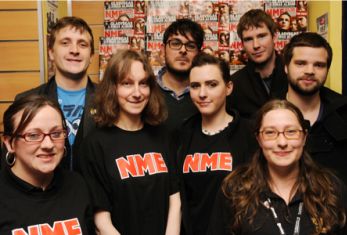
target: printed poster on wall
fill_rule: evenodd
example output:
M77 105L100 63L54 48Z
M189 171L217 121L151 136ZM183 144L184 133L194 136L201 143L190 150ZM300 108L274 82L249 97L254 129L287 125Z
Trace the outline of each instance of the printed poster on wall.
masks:
M237 34L237 25L241 16L250 9L262 9L268 13L279 26L279 36L275 47L279 54L287 42L297 33L307 31L307 1L289 0L212 0L208 1L204 0L191 0L187 1L179 0L157 0L149 1L141 0L137 1L131 0L116 0L112 1L104 1L104 37L100 38L100 49L99 54L100 60L100 79L101 79L108 60L115 51L120 48L132 48L146 53L153 68L156 74L165 63L162 43L163 37L163 33L170 24L178 19L185 18L191 19L199 23L202 27L205 33L204 43L202 49L204 52L209 53L226 61L230 64L231 72L232 73L244 67L247 62L247 56L243 48L242 43Z

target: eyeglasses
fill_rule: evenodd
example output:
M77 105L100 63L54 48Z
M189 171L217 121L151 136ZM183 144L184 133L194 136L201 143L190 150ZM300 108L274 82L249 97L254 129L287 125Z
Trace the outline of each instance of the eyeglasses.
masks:
M176 50L180 50L184 44L186 51L194 51L198 50L198 48L195 42L189 41L185 43L184 43L180 40L176 39L171 39L173 40L168 40L167 43L171 49Z
M18 135L16 136L22 138L27 142L42 142L46 136L49 136L50 138L53 142L56 141L64 140L67 136L67 134L66 130L58 130L48 133L36 132L32 132L26 133L22 135Z
M300 138L303 131L304 130L294 129L285 129L285 130L281 132L275 129L267 129L260 131L257 133L261 134L264 140L274 140L278 138L279 134L283 134L286 139L291 140L296 140Z

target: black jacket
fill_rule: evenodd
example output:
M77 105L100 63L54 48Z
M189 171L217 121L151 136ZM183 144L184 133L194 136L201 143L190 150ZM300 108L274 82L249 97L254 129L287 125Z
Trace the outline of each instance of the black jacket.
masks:
M248 118L252 118L257 111L262 105L268 101L273 98L277 98L285 96L288 87L287 78L284 70L284 66L280 57L276 55L275 67L272 74L269 78L272 78L270 93L268 93L263 82L263 80L258 73L255 72L255 65L252 61L248 62L246 66L240 70L234 73L231 77L234 85L232 94L228 98L228 103L227 105L228 109L235 109L239 111L241 117Z
M324 86L320 91L320 95L323 106L323 112L321 117L310 127L307 143L307 147L309 152L313 158L315 160L320 164L331 169L347 184L347 117L347 97L339 94Z
M188 235L193 234L193 229L190 222L188 205L182 170L183 163L191 145L192 139L194 134L201 126L201 114L199 113L185 120L180 129L176 131L173 138L174 138L172 149L175 153L176 159L177 173L180 179L180 189L182 204L182 234ZM233 166L236 167L249 161L253 153L257 147L256 139L251 131L248 120L241 118L236 110L228 111L234 118L229 130L228 129L227 135L230 151L237 158L233 159ZM204 224L209 221L200 221ZM207 224L203 225L207 227Z
M80 171L80 165L78 157L78 153L79 147L83 140L91 129L95 127L95 124L92 118L92 109L91 105L93 98L96 86L88 77L88 81L86 89L86 96L85 105L83 113L72 150L70 148L68 140L66 141L65 146L67 150L67 156L71 156L71 151L73 157L72 161L69 157L64 157L61 164L67 169L71 169L70 165L72 164L72 170ZM30 90L24 92L16 95L15 100L28 95L35 94L44 95L51 99L52 99L58 102L57 91L57 86L56 81L54 75L48 82Z

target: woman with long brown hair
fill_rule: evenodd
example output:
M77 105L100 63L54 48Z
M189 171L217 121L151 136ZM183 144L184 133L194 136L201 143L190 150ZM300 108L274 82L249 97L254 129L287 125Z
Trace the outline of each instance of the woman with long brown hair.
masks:
M180 222L180 196L170 160L168 137L168 132L158 125L166 118L164 102L158 89L152 69L144 55L132 50L119 50L112 57L108 63L104 76L96 92L95 99L95 120L98 127L88 136L81 151L82 164L82 172L89 186L94 206L95 215L94 219L98 234L126 234L130 235L145 234L161 235L166 234L179 234Z
M259 151L254 155L250 165L236 169L223 182L222 189L218 195L209 229L209 234L264 234L269 235L276 234L292 234L296 235L303 234L347 234L346 223L346 188L340 180L327 170L318 167L304 149L307 133L307 124L298 108L286 100L274 100L265 104L260 110L255 121L256 136L260 147Z

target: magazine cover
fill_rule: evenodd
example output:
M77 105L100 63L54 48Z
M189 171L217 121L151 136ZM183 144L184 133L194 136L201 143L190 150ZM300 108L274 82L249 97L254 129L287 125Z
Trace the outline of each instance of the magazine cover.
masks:
M104 4L104 21L106 22L110 21L127 22L131 22L134 17L134 1L105 1Z
M114 52L115 54L118 49L126 49L130 48L130 37L126 36L121 36L117 37L100 37L99 42L99 79L101 80L102 78L108 61Z
M291 0L277 0L275 1L266 1L265 6L265 11L270 15L271 15L274 20L277 24L279 29L278 39L276 42L275 48L278 53L281 54L284 47L294 35L298 34L301 31L307 31L307 21L306 17L307 15L307 7L305 11L301 11L301 16L299 16L298 9L299 5L298 4L299 1ZM300 25L298 24L300 20Z

